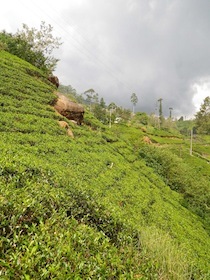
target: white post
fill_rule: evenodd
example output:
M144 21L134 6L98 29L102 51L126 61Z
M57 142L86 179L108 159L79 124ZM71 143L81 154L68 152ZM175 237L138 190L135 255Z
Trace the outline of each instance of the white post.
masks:
M111 111L112 109L110 107L110 115L109 128L111 128Z
M191 129L191 134L190 147L190 154L192 157L192 149L193 135L193 129Z

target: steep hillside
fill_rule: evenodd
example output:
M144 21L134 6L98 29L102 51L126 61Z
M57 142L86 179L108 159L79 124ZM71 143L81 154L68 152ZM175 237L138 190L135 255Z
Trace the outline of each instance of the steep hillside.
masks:
M84 124L80 126L75 125L55 112L52 106L56 98L55 89L45 78L40 71L23 61L1 50L0 55L0 207L0 275L2 279L181 279L210 279L210 238L203 219L196 211L192 211L185 203L184 194L171 189L163 174L159 174L150 161L141 153L145 148L143 141L144 131L131 126L116 125L109 129L101 124L90 113L86 111ZM58 120L66 120L73 131L74 139L68 136L65 129L59 127Z

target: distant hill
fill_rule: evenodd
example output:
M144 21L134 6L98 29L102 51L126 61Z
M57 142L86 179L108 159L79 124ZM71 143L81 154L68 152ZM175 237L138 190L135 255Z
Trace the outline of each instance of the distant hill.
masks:
M169 132L136 124L115 124L110 128L102 124L86 109L83 125L78 126L56 112L53 107L56 100L55 88L37 68L6 52L0 50L0 229L0 279L166 279L210 279L210 258L209 177L210 166L207 162L210 158L209 139L201 136L194 139L194 157L189 156L189 140L178 133L174 134ZM68 136L66 129L59 126L59 121L66 121L75 138Z

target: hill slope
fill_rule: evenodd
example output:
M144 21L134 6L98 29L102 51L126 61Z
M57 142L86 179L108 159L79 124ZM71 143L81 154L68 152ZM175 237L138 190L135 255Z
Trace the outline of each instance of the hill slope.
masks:
M153 168L147 166L145 160L138 155L142 144L143 131L133 127L123 126L114 126L111 130L98 123L90 113L86 113L85 125L76 126L55 112L52 106L56 98L53 86L49 84L41 72L27 63L5 52L0 51L0 153L0 224L0 276L4 279L203 279L210 278L210 238L200 217L183 206L183 195L171 190L161 176L156 173ZM59 127L58 120L66 120L74 133L74 139L68 137L65 130Z

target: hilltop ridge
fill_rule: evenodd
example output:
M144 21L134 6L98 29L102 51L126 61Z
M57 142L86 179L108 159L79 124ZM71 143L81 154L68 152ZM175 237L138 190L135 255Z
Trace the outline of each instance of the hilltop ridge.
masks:
M0 164L0 276L6 279L156 279L210 279L210 259L209 212L201 204L210 198L202 194L202 188L198 189L198 181L209 190L208 178L204 178L210 169L201 164L196 185L187 183L189 179L184 172L180 173L182 183L178 179L174 166L181 165L190 176L197 171L191 171L186 160L178 158L179 149L172 143L180 143L184 146L185 141L182 137L168 138L159 131L157 136L151 131L149 138L154 142L170 146L167 152L150 144L144 143L143 138L149 130L144 131L137 126L116 124L110 128L102 124L87 110L84 116L84 122L80 127L57 113L52 106L56 102L55 88L38 69L18 58L4 51L0 51L0 149L1 153ZM68 137L65 129L59 126L58 121L65 121L73 132L74 138ZM162 158L162 165L158 164ZM197 193L192 197L195 189ZM186 153L183 147L182 154Z

